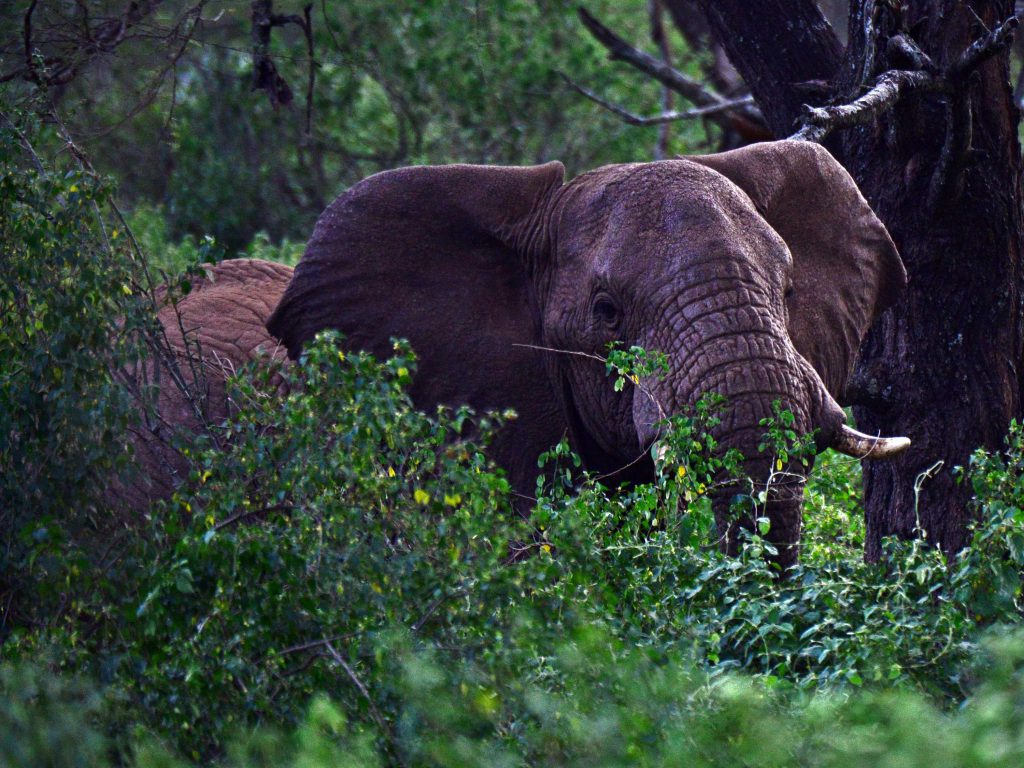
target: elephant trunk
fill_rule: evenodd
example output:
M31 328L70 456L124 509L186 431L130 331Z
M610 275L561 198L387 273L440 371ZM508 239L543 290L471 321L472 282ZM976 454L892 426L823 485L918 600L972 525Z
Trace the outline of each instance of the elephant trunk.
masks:
M779 382L778 386L767 386L748 393L734 393L721 424L711 429L721 455L735 448L743 457L735 478L720 477L711 496L721 547L730 554L737 554L742 529L758 531L758 520L767 519L769 525L765 537L777 551L773 559L784 570L797 563L801 538L803 492L807 474L813 466L814 456L785 456L790 446L774 444L769 433L769 422L779 425L778 437L785 430L791 430L800 436L834 432L843 421L844 414L819 384L770 364L758 379ZM784 411L793 415L792 423L788 425L779 421Z
M813 456L781 461L765 435L769 427L761 422L778 418L780 412L787 411L793 415L793 423L784 427L801 435L815 433L820 451L834 442L844 426L845 416L811 368L793 356L764 355L758 358L738 358L727 363L711 364L702 372L690 367L654 386L646 398L641 391L634 397L634 421L643 444L649 444L658 437L655 425L661 412L674 413L693 405L704 393L717 392L727 396L718 424L710 429L719 457L734 448L744 457L739 468L740 479L717 477L711 495L721 547L732 555L738 550L741 529L755 530L759 517L770 521L766 539L778 550L774 559L784 570L797 561L802 523L802 501L805 478L813 463ZM809 459L806 468L798 459ZM768 441L765 451L757 450Z

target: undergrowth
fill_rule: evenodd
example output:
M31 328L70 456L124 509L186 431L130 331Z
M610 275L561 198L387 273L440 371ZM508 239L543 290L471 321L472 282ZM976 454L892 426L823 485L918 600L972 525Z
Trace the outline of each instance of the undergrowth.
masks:
M838 505L812 515L829 488L850 488L849 464L827 459L809 492L805 560L784 580L764 556L768 543L752 534L736 559L718 553L707 491L719 468L699 416L676 420L656 483L618 492L577 476L576 459L564 444L545 456L550 476L529 522L513 514L509 486L478 450L511 414L474 415L465 410L418 413L407 396L416 361L400 342L388 362L345 351L326 335L284 374L291 392L283 401L271 394L271 370L237 378L232 387L239 414L223 426L228 451L198 450L190 482L149 516L141 532L102 573L81 572L67 588L77 607L45 626L17 628L2 649L9 660L46 659L46 668L95 682L107 703L100 718L114 752L169 750L195 761L222 756L238 735L260 726L257 749L304 750L307 736L327 754L339 744L389 764L573 764L584 759L626 764L704 754L741 755L724 743L719 722L706 713L732 709L759 748L762 717L815 740L814 718L863 718L867 701L912 706L937 719L994 682L977 664L987 634L1018 622L1024 517L1020 511L1021 435L1015 426L1006 456L976 455L971 473L984 519L971 549L951 564L920 542L891 542L884 565L863 564L848 509Z

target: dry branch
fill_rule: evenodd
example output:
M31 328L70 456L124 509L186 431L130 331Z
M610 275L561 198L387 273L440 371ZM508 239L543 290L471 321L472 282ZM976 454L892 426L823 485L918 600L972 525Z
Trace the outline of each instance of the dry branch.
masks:
M698 81L689 77L662 61L633 46L606 27L585 9L581 7L578 11L580 20L592 35L608 50L610 59L623 61L652 77L699 106L710 106L722 103L725 99Z
M647 117L637 115L618 105L606 100L594 92L580 85L563 74L563 78L568 85L582 95L616 115L628 124L638 126L652 126L686 120L714 117L723 113L753 105L753 99L750 95L735 99L725 100L720 103L684 111L666 111L659 115Z
M887 44L887 51L890 58L901 57L909 63L911 69L926 71L933 74L937 73L938 69L931 59L917 44L912 38L904 34L897 34L890 38Z
M946 76L951 78L960 77L968 73L1012 43L1014 33L1020 22L1021 15L1014 15L999 24L989 33L972 44L949 70Z
M671 119L692 119L696 117L708 117L728 129L735 129L737 121L759 125L764 122L753 101L738 103L724 97L711 88L677 70L664 61L658 59L632 45L605 26L584 8L580 6L578 13L580 20L587 29L608 51L610 60L623 61L656 80L701 108L708 108L707 114L695 114ZM633 115L620 108L607 107L607 102L597 101L635 125L654 125L671 120L654 118L652 123L648 119Z
M949 94L950 105L947 109L947 137L929 199L934 202L948 184L970 149L970 108L965 89L969 87L970 76L979 66L1011 43L1013 35L1020 22L1020 15L1015 15L1002 22L967 48L957 61L939 74L930 58L908 37L898 34L888 41L889 50L901 55L919 70L890 70L879 76L869 91L849 104L823 107L805 106L801 128L789 138L796 140L821 141L834 130L870 122L884 112L892 109L905 94L912 91L940 91Z
M28 6L23 21L23 52L24 66L12 70L0 76L0 83L22 78L38 85L55 86L65 85L75 78L84 65L99 55L111 52L128 38L128 33L154 12L163 0L136 0L130 3L122 15L109 18L90 27L88 16L81 37L60 40L57 54L46 56L38 49L34 38L33 17L39 0L33 0ZM204 0L198 4L201 9Z
M265 90L273 106L289 105L293 98L292 90L278 71L270 50L271 33L274 28L294 24L302 29L306 41L309 64L306 97L306 134L311 132L313 96L316 64L314 56L314 43L312 27L312 4L305 5L302 16L294 14L274 14L272 0L253 0L251 7L252 29L251 33L253 64L253 90Z
M912 90L929 89L938 90L945 86L943 81L924 71L891 70L878 77L870 91L849 104L824 107L805 107L802 128L790 137L794 140L821 141L834 130L870 122L882 113L892 108L904 94Z
M359 677L353 668L329 641L325 641L324 646L330 658L343 669L346 675L366 701L370 715L380 730L388 739L392 745L395 741L392 729L386 718L376 705L373 698L364 682Z

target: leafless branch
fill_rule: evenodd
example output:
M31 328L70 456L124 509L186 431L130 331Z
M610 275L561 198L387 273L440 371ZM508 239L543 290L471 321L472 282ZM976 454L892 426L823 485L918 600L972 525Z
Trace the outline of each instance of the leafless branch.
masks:
M909 91L924 89L941 90L945 84L925 71L893 70L880 75L870 91L849 104L824 107L805 107L803 127L790 137L791 139L819 142L834 130L870 122L880 114L890 109Z
M628 124L638 126L651 126L686 120L712 117L727 112L745 107L753 104L753 98L749 96L724 101L718 104L684 111L669 111L656 116L646 117L635 115L624 108L606 100L590 90L574 82L563 73L563 78L568 85L582 95L616 115Z
M440 595L434 599L424 612L422 616L412 625L411 630L414 633L418 633L430 618L442 604L450 600L455 600L468 594L468 590L461 589L452 594L444 594Z
M45 173L45 169L41 160L30 143L22 132L9 117L5 112L0 111L0 117L6 124L17 136L21 145L37 169L41 174Z
M945 104L945 136L942 150L930 183L927 204L929 210L935 210L943 200L958 200L962 180L962 170L967 163L973 139L973 121L971 92L980 77L978 72L973 70L966 86L955 89Z
M329 644L342 640L346 640L356 636L357 633L348 633L324 638L294 645L257 657L253 663L260 663L269 656L285 656L312 650L319 650Z
M131 120L155 101L169 73L174 73L172 80L171 105L165 123L165 130L172 117L176 98L177 66L192 41L202 20L202 10L206 0L202 0L198 4L187 10L175 25L166 35L166 41L180 40L180 45L173 51L165 64L150 80L139 100L122 116L115 122L87 135L82 137L83 143L96 140L110 134ZM186 26L191 20L191 25L186 31Z
M314 41L312 27L312 4L306 4L302 15L273 13L273 0L253 0L251 7L252 28L253 90L266 90L274 107L290 104L293 98L291 89L278 71L270 52L270 41L273 28L294 24L301 28L306 40L309 65L306 99L306 134L311 132L313 96L316 64L314 56Z
M652 41L658 49L662 60L665 64L671 66L671 49L664 25L664 7L661 0L648 0L648 10ZM667 157L670 134L670 124L666 122L659 126L658 135L654 150L654 160L660 160ZM661 108L663 114L672 112L673 102L673 90L663 85L662 91Z
M307 52L309 57L306 102L306 122L305 131L307 135L311 134L312 123L313 98L315 86L316 64L314 56L314 42L312 28L312 3L305 5L303 12L304 23L302 27L307 43Z
M43 57L37 46L33 33L33 15L39 0L32 0L26 12L23 22L23 51L24 65L0 76L0 82L7 82L19 78L25 79L38 85L53 86L65 85L75 78L84 65L97 56L112 51L128 38L128 32L139 25L161 4L162 0L132 0L122 15L108 18L90 28L88 14L84 16L86 26L80 37L60 41L56 54Z
M938 69L931 59L917 44L912 38L904 34L897 34L890 38L887 44L887 51L890 57L902 57L910 65L910 69L926 71L932 74L938 74Z
M296 508L290 504L278 504L270 506L247 510L235 514L216 524L212 530L219 531L244 519L259 515L275 512L291 512Z
M38 77L35 70L34 55L35 55L32 40L32 17L37 5L37 0L32 0L24 16L23 29L24 56L25 58L25 70L27 74L27 79L33 81L37 81Z
M585 9L581 7L578 11L579 18L588 31L608 50L610 59L623 61L656 80L701 108L717 107L730 101L713 89L675 69L669 64L633 46L604 25ZM752 101L740 106L731 105L726 109L708 111L706 116L727 130L740 130L756 132L764 121L756 105Z
M1022 17L1018 14L1004 21L970 45L954 64L940 73L927 55L908 37L897 35L890 39L888 45L890 50L903 56L917 70L891 70L879 76L869 91L849 104L823 107L805 107L801 128L789 138L797 140L821 141L834 130L873 121L878 115L893 108L906 93L913 91L941 91L949 94L950 102L947 109L947 133L944 147L929 197L933 201L948 186L949 180L970 150L970 100L965 91L971 85L962 83L980 65L1009 45ZM866 33L873 34L872 21L866 20Z
M592 35L608 50L610 59L623 61L652 77L699 106L710 106L722 103L725 99L708 87L680 72L664 62L636 48L606 27L585 9L581 7L578 11L580 20Z
M1002 50L1011 43L1014 34L1022 16L1018 14L1010 17L999 24L987 34L973 43L962 55L958 61L948 70L947 77L952 78L962 77Z

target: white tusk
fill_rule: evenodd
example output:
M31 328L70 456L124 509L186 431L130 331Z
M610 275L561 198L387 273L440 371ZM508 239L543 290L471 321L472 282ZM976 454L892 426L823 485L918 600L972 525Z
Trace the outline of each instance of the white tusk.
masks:
M844 424L840 428L831 447L835 450L855 458L887 459L901 453L911 446L910 438L904 437L878 437L864 434Z

